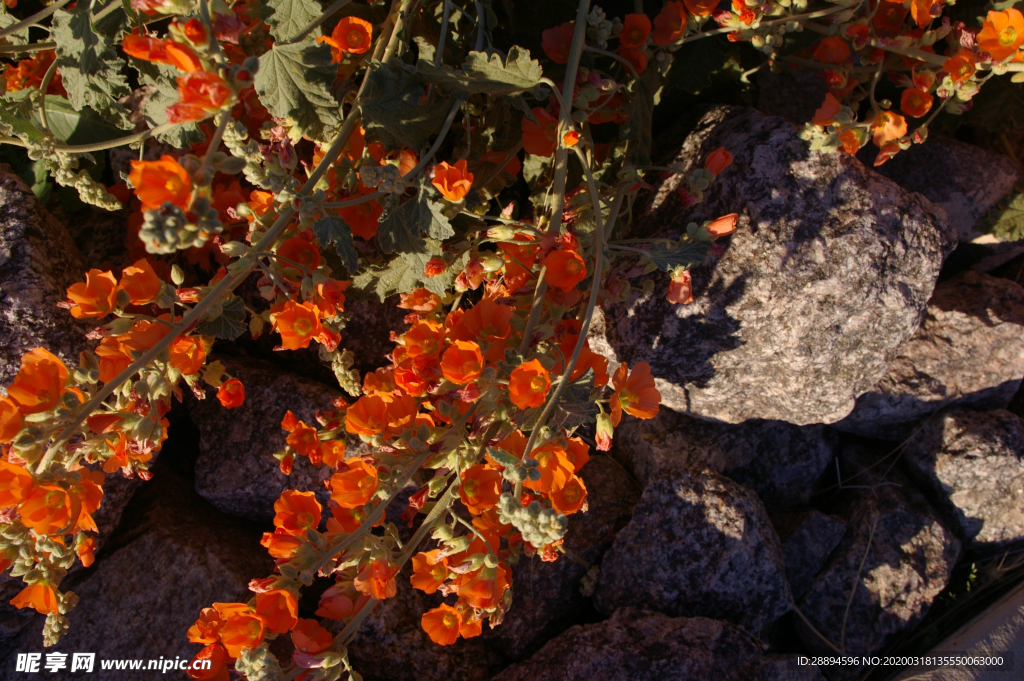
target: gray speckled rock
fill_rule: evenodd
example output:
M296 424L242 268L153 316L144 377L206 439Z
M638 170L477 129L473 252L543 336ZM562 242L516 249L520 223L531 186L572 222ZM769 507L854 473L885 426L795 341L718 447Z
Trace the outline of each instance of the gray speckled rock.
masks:
M622 607L608 620L595 624L573 627L549 643L528 661L512 666L495 677L493 681L661 681L669 679L684 681L707 679L717 681L771 681L786 680L815 681L817 677L810 675L780 676L778 660L762 659L759 644L749 634L727 623L704 618L672 618L662 614Z
M678 235L687 223L737 212L740 225L719 256L711 256L693 272L695 303L676 306L665 301L668 275L653 275L656 285L650 294L634 292L625 303L606 305L603 323L596 325L593 346L617 361L648 361L666 407L735 424L755 417L802 424L835 422L850 413L856 397L878 382L901 347L916 331L945 255L956 243L944 217L926 199L876 175L847 154L810 152L791 124L751 109L716 107L707 112L684 140L680 128L659 141L657 147L676 151L659 161L682 164L685 171L662 181L631 235ZM734 161L705 194L706 202L685 210L676 191L686 174L720 146L734 154Z
M837 437L820 425L798 426L778 421L751 420L740 424L725 424L695 418L663 408L655 419L647 420L625 418L615 433L614 448L617 455L631 464L641 482L645 484L667 472L696 465L706 466L754 490L768 509L798 507L806 504L824 470L834 458Z
M872 389L859 397L852 413L835 426L842 430L880 439L905 439L919 420L944 407L1005 408L1019 389L1024 371L1024 288L1014 282L975 272L966 272L939 284L929 302L924 322L911 340L903 346L884 378Z
M290 408L300 420L316 427L315 414L318 409L331 409L331 400L341 395L319 383L282 372L260 361L221 358L229 373L243 383L246 392L244 404L236 409L223 409L211 390L207 400L189 400L189 414L200 431L200 451L195 470L196 491L215 507L225 513L254 520L268 520L274 517L273 505L284 489L315 491L326 508L329 493L322 483L330 477L333 470L326 466L312 466L305 457L297 457L291 475L281 473L273 454L284 449L287 434L280 426L281 419ZM349 455L365 446L357 439L350 439L347 443Z
M617 535L614 544L602 562L601 573L594 597L597 608L607 614L622 606L644 607L675 616L711 616L738 624L757 634L790 609L792 601L785 573L780 544L763 505L751 491L706 468L667 474L650 483L642 494L629 524Z
M783 556L786 568L786 574L794 599L798 599L805 594L812 580L823 565L831 552L841 542L846 530L846 523L840 518L815 510L772 517L781 540Z
M874 170L910 191L918 192L945 210L960 242L965 243L981 236L976 226L979 220L1012 191L1019 178L1019 168L1009 157L946 137L937 135L930 136L926 143L913 146Z
M1008 411L998 410L990 412L950 411L929 422L908 443L902 459L908 470L940 511L947 522L965 541L979 547L998 547L1024 539L1024 420Z
M900 635L916 626L926 614L937 596L945 588L961 550L961 542L942 523L922 495L896 470L889 470L888 479L883 480L873 471L864 471L866 464L855 460L856 469L862 472L854 479L852 470L843 474L848 482L864 488L845 492L836 511L847 523L847 532L796 606L821 634L850 655L866 655L878 653ZM834 652L802 623L797 623L798 632L808 649L817 654L830 654ZM847 681L857 677L860 670L853 666L822 668L824 675L834 681ZM887 466L878 466L874 471L885 471ZM851 585L855 590L851 602Z
M246 601L253 595L247 590L248 580L270 574L274 563L259 545L260 529L222 516L191 491L188 482L163 469L140 490L125 513L126 521L110 539L107 550L73 587L81 602L69 613L70 630L56 647L44 652L96 652L97 658L94 676L105 681L137 681L139 672L100 671L99 660L115 658L189 658L202 647L189 642L185 634L202 609L216 602ZM19 652L43 651L41 638L42 616L37 616L7 650ZM3 664L2 678L14 678L15 655L9 655Z
M56 305L65 300L67 287L84 279L85 266L67 230L45 210L28 187L5 166L0 166L0 393L19 371L21 355L29 350L41 346L56 354L69 365L77 366L79 353L86 348L85 334L89 328L88 324L75 319L65 310Z
M640 489L617 462L605 455L595 453L579 474L588 490L588 512L571 515L564 546L566 553L556 561L547 563L535 558L522 560L513 567L513 604L500 626L492 630L485 629L483 638L510 662L520 660L551 636L578 622L585 605L580 583L590 567L598 563L616 535L629 521L640 494Z

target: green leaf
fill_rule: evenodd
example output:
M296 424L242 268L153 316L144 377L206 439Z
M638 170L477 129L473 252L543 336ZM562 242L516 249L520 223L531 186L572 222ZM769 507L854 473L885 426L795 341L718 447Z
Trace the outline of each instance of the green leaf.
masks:
M381 302L394 293L409 292L421 286L439 295L443 295L451 285L456 275L464 267L464 262L457 262L440 275L428 278L424 276L425 265L432 257L442 255L441 242L428 238L425 242L425 251L416 253L402 253L384 265L368 268L353 278L353 285L358 289L375 291Z
M428 97L426 84L414 73L407 71L400 62L393 61L383 65L378 62L371 62L364 102L361 107L362 119L368 141L381 141L391 148L402 147L421 149L432 135L436 134L447 117L449 108L448 100L439 95L436 88L431 88Z
M264 19L269 26L271 35L279 42L290 40L300 33L305 27L320 16L323 10L320 4L314 0L267 0L265 6L268 11L264 15ZM311 35L315 38L320 35L319 26Z
M1019 191L1010 197L1008 201L1003 202L983 217L979 226L982 231L1008 241L1015 241L1024 239L1024 192Z
M72 11L58 10L53 17L51 36L56 43L57 64L71 106L78 110L90 107L123 129L131 128L127 110L116 101L131 92L122 67L123 63L116 52L116 44L125 30L125 14L115 12L99 26L93 26L91 19L92 2L80 1Z
M24 45L28 43L28 28L24 28L6 36L5 40L11 45ZM0 12L0 29L5 29L19 22L20 20L8 12Z
M231 295L222 305L221 315L203 322L197 328L198 333L220 339L235 340L247 330L248 326L246 321L247 315L245 304L239 296Z
M442 213L443 205L430 199L428 191L425 187L421 187L416 197L410 199L401 204L381 219L377 233L377 238L383 252L388 253L416 253L423 252L425 244L422 234L441 241L454 236L455 232L446 216Z
M634 91L629 106L629 116L620 129L621 138L630 142L628 160L636 166L646 166L651 165L652 135L654 104L654 93L659 85L656 69L649 69L634 83Z
M37 142L43 138L43 134L34 123L19 113L12 112L5 106L0 106L0 124L9 125L15 135L22 137L31 142Z
M432 62L420 60L417 65L417 70L426 82L433 83L447 89L465 94L487 94L495 96L513 95L535 90L540 84L543 73L538 60L531 60L529 51L513 45L504 63L498 54L489 55L483 52L470 52L460 71L447 66L440 68L435 67Z
M358 254L355 247L350 227L340 217L328 215L315 221L313 227L314 234L322 248L333 243L335 250L351 276L358 271Z
M104 118L89 109L76 110L67 99L54 95L46 95L46 101L47 119L51 130L56 137L67 144L81 144L103 142L123 136L123 131L109 125Z
M698 265L703 262L708 253L713 242L708 240L702 240L687 236L676 243L670 242L655 242L647 252L647 256L653 264L663 271L670 271L680 266L685 267L690 267Z
M337 72L336 66L331 63L331 51L327 45L317 45L311 36L293 45L276 45L259 58L259 69L255 77L255 87L261 101L273 116L293 119L302 134L316 141L325 142L339 122L338 116L339 106L330 91Z

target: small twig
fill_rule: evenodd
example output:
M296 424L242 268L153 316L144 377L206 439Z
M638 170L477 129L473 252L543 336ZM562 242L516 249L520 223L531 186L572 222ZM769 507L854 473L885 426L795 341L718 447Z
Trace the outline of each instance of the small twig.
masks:
M29 27L50 16L63 7L71 2L71 0L58 0L58 1L23 20L12 25L4 29L0 30L0 38L4 38L25 28Z
M877 523L877 516L873 522L870 531L868 541L854 580L849 598L845 609L841 627L841 634L840 647L841 651L845 653L845 634L849 612L856 593L857 589L866 560L870 552Z

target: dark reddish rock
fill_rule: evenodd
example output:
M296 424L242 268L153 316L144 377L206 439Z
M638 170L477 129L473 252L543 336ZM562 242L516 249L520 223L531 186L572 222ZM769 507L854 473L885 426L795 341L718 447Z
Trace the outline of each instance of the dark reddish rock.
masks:
M1024 540L1024 419L1003 409L990 412L950 411L928 422L907 444L903 457L907 470L941 512L948 525L967 543L977 548L998 548Z
M755 491L768 509L801 507L807 504L823 472L834 458L839 439L822 425L799 426L779 421L752 420L737 425L701 420L662 407L656 418L648 420L626 418L615 432L614 449L617 455L632 467L641 483L645 484L667 472L697 465L708 467Z
M909 342L905 344L881 381L869 391L858 398L853 412L835 426L842 430L880 439L905 439L919 421L943 407L969 407L977 409L1005 408L1019 389L1024 371L1024 288L1014 282L975 272L966 272L939 284L929 302L924 322Z
M788 674L788 662L762 657L759 643L749 634L730 624L705 618L672 618L663 614L622 607L608 620L599 623L573 627L546 645L528 661L514 665L495 677L494 681L660 681L665 679L731 681L817 681L812 667L805 673Z
M318 426L314 416L318 409L328 410L339 393L317 382L281 372L271 365L259 361L221 358L229 374L239 379L245 387L245 400L242 406L229 410L222 407L211 389L206 400L189 400L190 416L200 432L199 456L195 469L196 491L216 508L225 513L254 520L268 520L274 517L273 504L286 489L317 492L321 502L326 505L329 493L324 484L334 470L324 465L313 466L306 457L296 457L292 473L287 476L280 472L274 453L284 450L287 433L279 424L289 409L308 425ZM365 446L358 439L350 438L347 443L348 453L362 451Z
M840 518L822 513L816 509L804 512L788 514L773 519L782 543L782 549L786 570L786 575L795 599L799 599L807 590L816 574L825 563L829 555L842 539L846 530L846 523Z
M730 213L739 213L738 231L723 242L721 255L711 255L693 271L695 303L677 306L666 301L667 273L649 275L656 285L648 292L634 290L625 302L605 304L603 323L595 324L592 345L615 361L650 363L666 408L736 424L754 418L781 420L800 425L837 422L851 411L855 398L873 387L918 327L944 258L956 241L942 213L919 194L909 192L868 169L847 154L810 151L791 123L750 109L716 106L705 113L692 131L682 124L657 142L657 148L669 150L657 160L659 165L679 164L683 171L666 179L647 178L656 185L629 236L677 238L691 221L699 223ZM685 209L676 190L713 150L723 147L733 154L734 161L705 193L705 202Z
M621 606L642 607L676 616L711 616L740 625L755 634L767 628L793 606L780 544L764 508L755 493L710 470L694 469L666 474L647 485L628 525L620 532L602 562L600 578L594 596L597 609L610 614Z

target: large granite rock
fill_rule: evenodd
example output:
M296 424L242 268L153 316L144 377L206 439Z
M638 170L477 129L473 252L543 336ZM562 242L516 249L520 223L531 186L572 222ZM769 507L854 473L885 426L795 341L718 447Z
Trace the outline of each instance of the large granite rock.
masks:
M824 470L833 459L838 442L836 435L821 425L799 426L779 421L752 420L739 424L728 424L703 420L663 408L656 418L648 420L625 418L615 432L614 450L619 457L632 466L639 480L645 484L668 472L696 465L706 466L755 491L768 509L800 507L806 504Z
M604 622L574 627L550 642L528 661L514 665L495 677L493 681L647 681L706 679L720 681L815 681L821 678L814 667L799 668L785 660L762 657L759 643L749 634L730 624L705 618L673 618L662 614L622 607Z
M28 187L6 166L0 165L0 393L7 394L4 389L18 372L22 354L40 345L54 353L70 366L77 366L80 352L86 348L87 323L76 320L65 310L57 307L66 297L66 288L84 279L85 266L67 230L45 210Z
M225 410L211 393L206 400L189 400L190 415L200 432L199 456L195 468L196 491L217 509L225 513L254 520L268 520L274 517L273 504L285 489L315 491L325 507L330 495L324 484L334 470L324 465L314 466L304 457L296 457L292 473L287 476L280 472L278 462L272 455L284 449L287 432L280 427L281 420L289 409L308 425L319 427L314 416L318 409L332 409L331 400L341 395L317 382L281 372L269 364L250 359L221 358L229 373L243 383L246 392L243 406ZM347 453L364 451L365 447L358 439L350 438L347 443Z
M623 606L643 607L675 616L711 616L743 626L755 634L765 629L791 608L792 602L779 541L761 502L751 491L710 470L698 468L667 474L650 483L642 494L629 524L620 532L602 562L600 578L593 598L598 609L608 614Z
M1019 389L1024 372L1024 288L1014 282L975 272L966 272L939 284L929 302L924 322L908 343L904 345L882 380L868 392L859 397L852 413L835 426L842 430L880 439L905 439L918 421L943 407L1005 408Z
M712 255L693 271L695 303L677 306L666 301L667 274L650 275L656 284L651 292L634 291L626 302L606 305L603 322L595 325L593 346L616 361L649 363L666 407L735 424L753 418L784 420L799 425L836 422L851 412L855 398L878 382L901 347L916 331L946 254L956 242L943 214L918 194L908 192L866 168L848 154L811 152L790 123L749 109L716 106L703 115L690 134L683 125L659 141L658 147L672 150L659 164L679 164L684 170L659 183L630 237L678 237L690 221L700 222L728 213L739 213L739 227L719 255ZM684 178L719 146L734 154L734 162L705 193L705 202L687 210L677 192Z
M797 622L798 633L805 644L815 654L833 654L834 650L822 641L819 634L849 655L871 655L882 651L901 634L910 630L920 622L948 581L961 550L961 542L943 524L923 496L887 461L855 451L846 460L845 485L849 487L841 496L836 512L847 522L847 532L796 606L817 631ZM856 678L861 667L823 667L824 675L834 681L847 681Z
M163 469L135 496L125 514L126 521L109 541L107 550L72 588L81 601L69 614L70 629L57 645L44 652L96 652L95 675L105 681L136 681L139 671L100 670L101 659L128 659L189 658L202 647L187 640L186 633L202 609L215 602L248 601L253 595L246 589L250 579L269 575L274 563L259 545L260 529L222 516L197 496L186 481ZM39 615L6 650L10 652L43 652L41 633L43 618ZM15 678L15 655L9 654L3 663L2 678ZM70 674L64 678L75 678L80 674Z
M1024 419L1003 409L990 412L950 411L927 423L907 444L903 457L907 469L940 511L949 526L968 544L981 548L996 548L1024 540Z
M815 576L825 563L829 555L842 539L847 529L846 523L840 518L814 510L787 514L772 518L781 541L786 574L794 599L798 599L805 594Z

